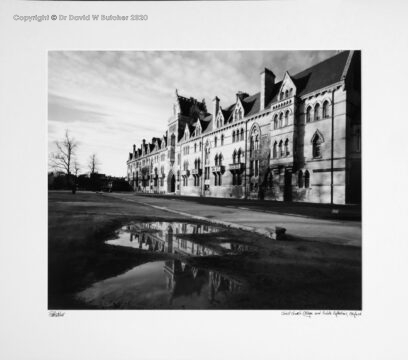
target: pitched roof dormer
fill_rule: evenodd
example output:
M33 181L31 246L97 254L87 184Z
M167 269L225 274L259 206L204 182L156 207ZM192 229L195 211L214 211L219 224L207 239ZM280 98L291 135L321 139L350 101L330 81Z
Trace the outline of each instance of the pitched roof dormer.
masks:
M215 117L215 128L219 128L223 126L224 123L225 125L225 120L222 109L223 108L219 107L218 112Z
M190 138L190 132L189 127L187 124L185 127L184 136L184 140L186 140Z
M242 119L245 115L245 110L242 101L243 100L237 93L237 99L234 110L233 115L233 121L238 121Z
M201 135L202 131L201 122L198 120L195 125L195 130L194 135L197 136Z
M282 81L282 84L279 91L278 100L280 101L287 98L291 97L295 95L297 89L295 83L289 73L286 70L284 77Z

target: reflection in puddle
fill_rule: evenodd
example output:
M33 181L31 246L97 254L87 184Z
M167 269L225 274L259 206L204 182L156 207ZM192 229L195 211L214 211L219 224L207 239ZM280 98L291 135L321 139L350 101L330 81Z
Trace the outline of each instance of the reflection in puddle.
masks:
M177 260L170 260L166 261L157 261L140 265L125 273L96 283L89 288L81 292L76 296L81 300L99 308L144 309L183 309L234 308L232 298L243 291L245 287L243 283L218 272L196 268Z
M121 228L118 232L116 239L106 241L107 244L114 245L132 247L144 250L173 253L190 256L199 256L222 255L229 253L241 252L254 250L254 247L249 246L232 242L214 243L209 243L203 244L185 236L191 234L204 234L220 232L223 229L216 227L207 225L175 222L150 222L144 223L130 224Z

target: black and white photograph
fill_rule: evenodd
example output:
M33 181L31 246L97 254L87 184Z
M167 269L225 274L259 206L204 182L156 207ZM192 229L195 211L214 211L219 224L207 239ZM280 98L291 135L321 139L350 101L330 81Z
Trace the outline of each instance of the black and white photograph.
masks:
M45 1L1 0L0 5L0 329L0 359L15 360L97 359L102 360L295 360L405 360L408 289L405 285L408 247L408 201L406 160L408 124L404 115L408 56L407 2L402 0L376 1L271 0L127 1Z
M329 51L49 51L48 56L48 140L49 144L48 205L48 309L260 309L283 310L293 309L362 310L361 151L361 52L357 50Z

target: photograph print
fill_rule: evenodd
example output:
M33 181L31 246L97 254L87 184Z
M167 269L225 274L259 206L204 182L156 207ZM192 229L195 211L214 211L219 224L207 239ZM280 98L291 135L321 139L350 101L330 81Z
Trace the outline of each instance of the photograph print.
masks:
M179 309L362 310L361 135L361 52L356 50L310 51L48 51L48 310L99 309L114 310Z

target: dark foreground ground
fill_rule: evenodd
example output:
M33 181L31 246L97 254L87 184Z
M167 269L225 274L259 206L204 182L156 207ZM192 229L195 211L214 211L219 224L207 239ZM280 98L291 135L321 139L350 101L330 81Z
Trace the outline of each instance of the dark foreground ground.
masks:
M277 242L253 233L231 229L222 229L222 241L232 239L251 246L256 250L242 254L221 256L187 257L179 255L104 244L106 240L115 238L116 230L130 222L167 221L197 222L185 217L149 207L94 193L49 192L48 305L49 309L81 309L98 308L96 305L80 301L76 294L103 280L120 275L139 265L159 260L175 260L192 267L219 272L248 285L247 290L227 303L215 305L216 308L253 309L330 309L361 310L361 248L293 239L283 242ZM220 241L215 235L213 241ZM197 238L197 242L206 240ZM152 308L147 303L146 308Z

